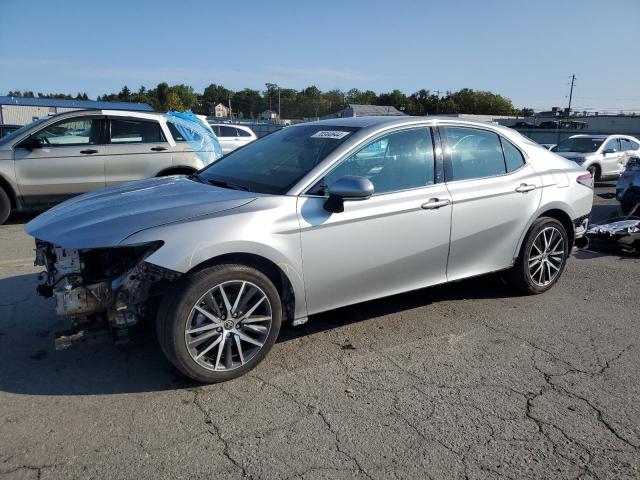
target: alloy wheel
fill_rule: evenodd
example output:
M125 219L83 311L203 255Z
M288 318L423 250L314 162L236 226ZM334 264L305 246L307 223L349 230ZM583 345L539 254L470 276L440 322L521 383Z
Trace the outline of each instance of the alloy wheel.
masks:
M272 307L266 295L256 284L242 280L232 280L217 285L209 290L195 303L190 312L185 327L185 340L188 352L193 360L206 369L217 371L229 371L241 367L255 357L265 344L271 328L272 320Z
M560 272L565 259L565 241L561 232L555 226L547 227L540 231L534 240L529 251L528 264L529 274L533 282L539 286L544 287L553 282Z

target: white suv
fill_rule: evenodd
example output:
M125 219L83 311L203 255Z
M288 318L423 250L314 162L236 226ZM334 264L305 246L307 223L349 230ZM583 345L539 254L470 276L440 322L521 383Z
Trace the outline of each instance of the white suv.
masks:
M223 155L220 145L206 124L189 114L170 114L113 110L81 110L42 118L0 139L0 225L6 220L12 210L30 210L46 208L69 197L114 184L151 177L194 173Z
M257 139L256 135L249 127L235 124L210 123L210 125L218 139L222 148L223 154L226 154Z

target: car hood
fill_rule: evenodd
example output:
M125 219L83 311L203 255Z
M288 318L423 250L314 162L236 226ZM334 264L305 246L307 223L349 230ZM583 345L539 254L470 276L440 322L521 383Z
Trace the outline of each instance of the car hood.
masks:
M115 246L131 235L142 230L195 217L213 214L245 205L255 199L257 194L249 192L220 188L191 180L187 177L175 176L135 181L87 193L62 203L45 212L28 223L25 227L25 232L36 238L69 248L91 248Z

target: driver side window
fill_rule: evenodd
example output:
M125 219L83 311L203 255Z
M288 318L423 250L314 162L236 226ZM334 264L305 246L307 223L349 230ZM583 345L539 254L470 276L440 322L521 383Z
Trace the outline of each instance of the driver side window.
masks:
M348 175L366 177L374 184L374 195L423 187L434 183L434 153L432 136L429 128L423 127L391 133L378 138L345 159L326 175L321 183L323 188L314 188L313 191L319 194L323 190L326 195L326 187L330 186L340 178Z
M33 137L41 140L44 145L49 146L70 146L99 144L99 119L92 117L74 117L54 124L43 129L33 135Z

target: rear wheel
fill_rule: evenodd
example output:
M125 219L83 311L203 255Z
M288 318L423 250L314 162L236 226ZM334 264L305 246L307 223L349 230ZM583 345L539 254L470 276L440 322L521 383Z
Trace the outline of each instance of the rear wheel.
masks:
M201 382L216 383L239 377L253 368L264 358L275 342L278 335L282 319L282 307L278 293L272 282L262 273L250 267L237 264L226 264L212 267L196 273L185 279L172 294L166 296L161 304L158 317L158 335L161 347L168 358L184 375Z
M8 195L4 189L0 187L0 225L4 223L8 218L11 212L11 204L10 199Z
M594 182L596 181L600 181L601 177L599 168L595 165L590 165L587 169L591 174Z
M533 223L524 241L519 255L512 269L508 272L507 277L510 284L523 293L532 294L542 293L550 289L560 277L564 269L569 251L568 236L564 227L557 219L542 216Z

